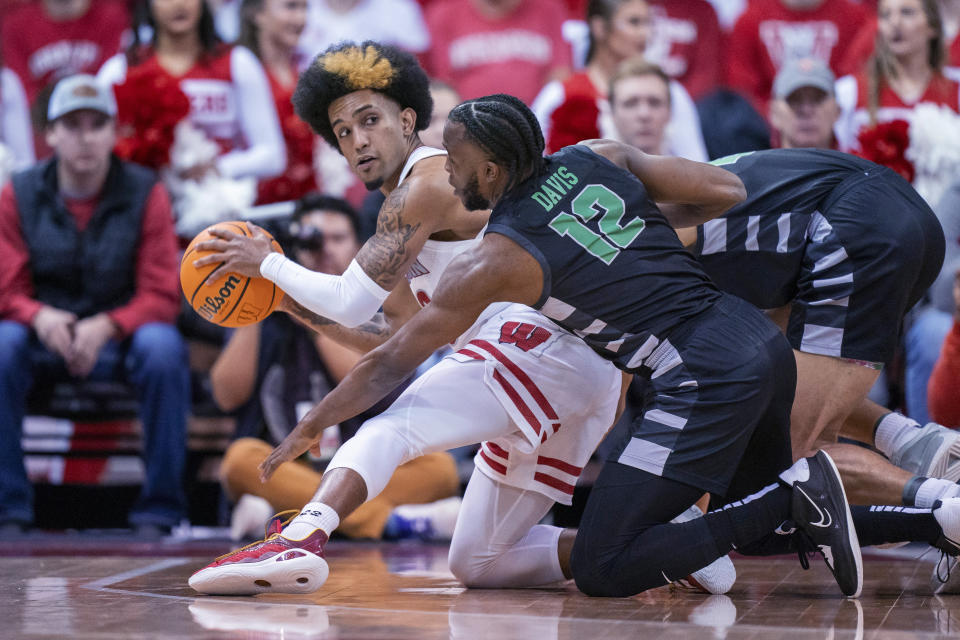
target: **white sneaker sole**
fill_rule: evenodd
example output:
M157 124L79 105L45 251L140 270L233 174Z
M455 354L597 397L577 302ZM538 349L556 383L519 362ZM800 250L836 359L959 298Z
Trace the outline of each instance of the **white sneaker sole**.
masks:
M845 501L845 512L849 534L848 539L852 550L854 554L857 571L857 587L855 593L845 596L849 598L857 598L861 595L863 583L863 567L861 550L850 508L849 503ZM831 466L835 475L840 482L842 488L842 480L835 464L831 457L825 452L823 452L825 458Z
M727 593L735 583L737 575L736 570L732 561L728 556L723 556L704 568L693 573L692 576L705 588L712 594L717 595L721 595Z
M211 595L254 595L262 593L279 593L300 594L314 592L324 584L329 574L329 568L326 560L317 555L301 549L290 549L268 559L257 562L238 563L203 569L190 577L188 584L198 592Z

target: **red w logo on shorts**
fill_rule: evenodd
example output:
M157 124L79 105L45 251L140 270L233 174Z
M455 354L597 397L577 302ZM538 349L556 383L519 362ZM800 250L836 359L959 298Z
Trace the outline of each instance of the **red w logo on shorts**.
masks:
M525 352L530 350L542 344L551 336L551 332L542 327L537 326L530 324L513 321L505 323L502 327L499 342L502 344L513 344Z

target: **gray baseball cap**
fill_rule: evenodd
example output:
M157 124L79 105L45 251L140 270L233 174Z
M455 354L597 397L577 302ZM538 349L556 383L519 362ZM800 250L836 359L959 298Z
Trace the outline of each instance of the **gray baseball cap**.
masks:
M116 116L117 110L116 101L111 87L97 81L93 75L79 74L63 78L57 83L50 97L47 116L48 122L52 122L71 112L84 109L88 109L98 111L112 117Z
M834 94L835 76L824 61L814 58L800 58L787 61L781 68L774 79L773 88L773 97L779 99L784 99L799 88L810 86L820 89L830 95Z

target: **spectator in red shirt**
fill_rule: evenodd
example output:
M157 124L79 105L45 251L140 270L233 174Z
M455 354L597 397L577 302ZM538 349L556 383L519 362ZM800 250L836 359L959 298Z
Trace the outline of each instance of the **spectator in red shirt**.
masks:
M50 152L41 135L45 126L46 99L53 86L60 78L77 73L95 73L107 59L122 49L124 33L128 31L130 19L125 3L121 0L44 0L40 2L31 2L10 8L4 17L0 36L4 64L19 76L34 114L35 128L38 134L36 142L38 157L47 157Z
M865 127L898 119L909 120L912 111L919 103L931 103L947 107L956 112L960 110L960 83L944 75L945 52L941 19L936 0L881 0L878 6L878 29L875 50L866 68L858 74L841 78L837 84L837 95L843 114L837 128L838 140L842 150L859 150L858 134Z
M589 0L587 7L586 20L589 26L589 45L585 69L559 81L550 82L542 89L531 107L543 130L547 152L554 152L565 146L590 138L617 138L618 134L611 116L608 98L610 80L620 63L645 52L651 29L650 9L645 0ZM667 129L664 153L700 161L708 159L697 110L688 93L678 81L670 81L671 120Z
M779 69L787 60L797 58L817 58L828 63L835 75L857 31L870 16L867 9L848 0L753 0L737 21L728 41L726 70L728 85L749 98L759 113L767 114L773 79Z
M945 73L955 79L960 79L960 0L938 0L939 10L942 19L944 40L947 44L947 56L945 64ZM855 75L862 70L873 53L877 34L877 19L872 19L860 29L849 49L839 73L843 75L850 74Z
M955 307L952 326L943 343L941 352L929 381L928 394L928 404L931 418L942 425L954 428L960 428L960 371L960 270L955 275L953 294Z
M13 9L22 4L32 0L0 0L0 21Z
M118 54L109 59L98 72L98 79L109 84L122 84L134 70L176 82L190 101L189 122L217 144L221 152L209 165L201 163L181 171L183 178L201 180L209 171L230 178L254 177L260 179L277 175L285 169L286 152L269 84L260 62L247 47L222 44L215 33L212 13L204 0L150 0L143 3L134 23L134 42L125 54ZM141 44L139 38L147 26L152 33L149 44Z
M915 385L914 403L923 402L922 408L928 412L930 419L953 428L960 428L960 333L960 177L955 176L953 182L933 209L941 223L947 240L943 268L928 292L929 304L920 309L907 333L905 341L907 356L912 348L917 353L912 358L917 375L913 381L907 380L907 391ZM920 398L915 398L920 393L925 394Z
M27 395L34 382L45 386L62 379L124 379L137 388L144 433L146 480L129 517L132 526L152 532L167 531L187 513L182 483L190 386L185 346L173 323L179 309L176 245L168 196L150 170L120 161L111 153L116 137L116 105L111 91L86 74L60 80L49 100L47 140L54 152L53 157L15 175L0 193L0 525L13 528L29 526L33 519L32 491L23 462L20 440Z
M507 93L518 97L529 104L544 84L569 73L572 65L570 48L562 36L562 25L567 16L566 8L560 0L437 0L426 9L426 21L432 44L420 60L430 76L448 83L466 100L494 93Z
M693 99L697 100L718 86L722 79L721 69L723 46L723 37L715 10L707 0L651 0L649 4L653 15L653 29L645 54L646 58L656 63L672 78L682 83Z
M270 86L286 148L287 159L285 172L279 176L261 181L258 185L257 204L296 200L317 188L314 160L315 136L306 123L295 115L291 99L297 82L299 64L297 46L307 21L307 0L244 0L241 4L241 23L238 44L252 51L262 63Z

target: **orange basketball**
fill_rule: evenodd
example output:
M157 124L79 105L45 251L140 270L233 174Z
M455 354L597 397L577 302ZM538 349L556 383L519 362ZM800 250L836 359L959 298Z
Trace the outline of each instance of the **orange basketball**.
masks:
M195 250L198 242L217 238L209 233L210 229L222 229L249 236L254 235L245 221L227 221L212 225L197 235L187 247L180 263L180 281L185 298L201 317L218 325L235 328L256 323L264 319L274 310L281 300L283 293L273 282L261 277L248 277L233 273L225 273L211 285L203 285L204 280L219 265L213 264L198 268L192 266L195 260L212 252ZM273 248L282 253L280 246L271 236Z

